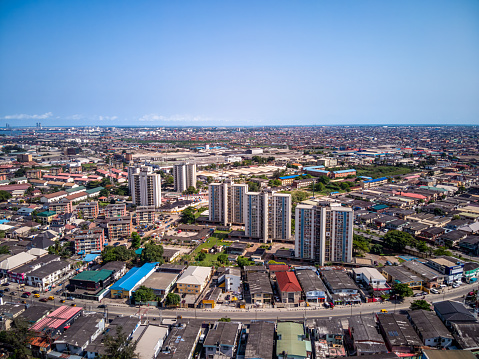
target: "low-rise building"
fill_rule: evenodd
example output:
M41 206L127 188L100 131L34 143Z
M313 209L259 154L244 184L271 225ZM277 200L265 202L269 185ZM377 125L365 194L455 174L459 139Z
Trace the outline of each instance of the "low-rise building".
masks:
M314 270L308 269L302 270L295 270L296 275L304 293L305 299L308 303L322 303L326 301L327 297L326 293L327 293L325 286L318 275Z
M441 320L447 327L451 327L452 323L473 323L478 321L473 314L467 310L467 309L462 303L455 301L442 301L433 303L434 309L436 313Z
M188 322L181 322L177 325L172 327L168 336L165 340L161 349L156 359L192 359L198 341L202 332L201 327L201 321L195 321L191 320Z
M55 202L49 203L48 207L49 211L53 211L57 214L72 213L72 205L70 201L58 201L60 202Z
M260 271L257 272L253 271L249 271L246 276L249 290L252 305L253 304L259 304L259 305L272 303L273 293L269 276L266 272Z
M144 283L155 271L158 264L157 262L153 263L146 263L141 267L135 267L131 269L119 280L110 287L111 293L111 298L129 298L134 290Z
M218 287L223 289L225 292L229 292L240 293L241 283L242 285L241 276L241 272L239 268L227 267L219 273L218 280ZM217 270L220 271L220 268Z
M165 298L168 293L173 289L179 276L179 273L161 272L154 272L147 278L143 284L145 287L150 288L154 291L155 296L159 297L161 299Z
M408 312L408 317L413 327L422 341L424 345L431 347L446 348L452 345L453 337L441 321L434 312L422 310L413 310Z
M438 258L428 258L425 264L434 269L440 273L445 275L445 279L446 283L451 283L455 281L461 281L463 275L463 271L464 263L457 260L453 261L443 257Z
M353 268L353 272L354 278L357 282L361 282L372 289L376 291L387 291L391 288L386 284L386 278L375 268L363 267L361 268Z
M82 356L86 347L98 337L105 328L105 320L102 314L96 313L88 313L90 314L81 316L61 335L53 342L56 351L62 353L67 351L70 354Z
M337 270L326 270L321 272L321 275L324 283L329 290L332 297L332 301L337 304L345 303L349 304L354 303L360 303L361 301L359 293L359 289L354 282L345 271Z
M306 336L305 329L303 324L294 322L278 322L277 327L276 355L278 358L289 357L297 359L306 359L311 358L312 353L311 342Z
M213 327L209 330L207 335L203 344L205 351L205 355L207 359L214 359L217 354L221 355L224 358L235 358L235 354L241 327L241 323L237 322L216 322Z
M192 294L198 295L203 291L211 277L212 273L212 267L189 266L183 273L180 277L177 282L177 288L179 293Z
M363 315L357 316L348 317L348 334L351 340L352 348L351 354L358 355L356 356L375 354L384 354L388 353L383 337L378 333L378 326L373 316L369 315Z
M107 287L112 283L113 277L113 270L99 270L97 271L84 271L78 274L74 277L69 280L70 286L72 286L76 289L79 289L98 292L98 290L103 289Z
M379 314L378 316L379 328L385 340L386 345L389 351L392 351L402 353L416 353L422 345L422 342L407 319L406 316L398 314L387 314Z
M38 288L43 291L49 287L55 285L60 281L69 276L71 272L71 263L64 261L54 261L46 265L45 265L32 271L26 275L26 284L34 287Z
M273 359L274 339L275 329L275 325L273 322L259 321L251 322L248 333L245 352L245 359Z
M278 285L278 289L282 303L295 304L299 302L301 298L302 289L294 272L276 272L276 280Z

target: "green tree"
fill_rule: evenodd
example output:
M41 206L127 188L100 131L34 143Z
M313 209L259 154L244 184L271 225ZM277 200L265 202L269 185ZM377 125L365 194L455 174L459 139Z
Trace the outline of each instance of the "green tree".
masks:
M373 254L379 255L383 253L383 246L379 244L375 244L371 246L370 251Z
M454 215L453 215L452 219L455 220L459 220L461 218L460 215L456 215L458 214Z
M223 317L218 320L220 322L231 322L231 318Z
M325 191L326 187L322 182L316 182L318 183L313 183L311 186L311 190L313 190L317 192L321 192Z
M125 262L130 260L136 257L136 256L135 252L123 246L114 247L112 246L106 246L102 252L101 254L103 262L106 263L113 261L123 261Z
M416 300L411 303L410 308L412 310L419 310L417 309L431 311L431 307L429 303L425 300L421 300L423 299L419 300Z
M163 248L161 245L157 245L153 243L150 243L146 244L140 256L140 258L141 262L145 263L149 263L158 262L159 264L163 264L164 263L163 254Z
M193 194L197 194L199 192L198 189L197 189L193 186L189 186L184 192L183 190L183 194L189 195Z
M86 184L86 188L89 189L91 189L102 186L100 181L91 181Z
M141 286L134 292L133 297L135 303L143 302L143 303L156 300L156 297L154 293L153 289L143 286Z
M322 184L326 185L330 183L330 178L327 176L321 176L316 180L320 183L324 183Z
M20 317L17 317L13 319L10 330L0 332L0 342L7 346L9 350L13 352L13 356L10 358L22 359L26 359L31 357L31 351L28 347L30 343L34 336L34 334L29 328L29 324L25 320Z
M413 295L413 290L407 285L409 284L401 283L395 283L392 288L394 293L401 298L410 297Z
M195 259L200 262L204 261L206 258L206 254L203 252L199 252Z
M180 303L181 299L179 295L171 292L166 296L165 303L165 305L170 306L178 306Z
M238 266L243 267L248 266L254 264L250 260L242 256L240 256L237 258L237 262Z
M131 246L136 249L140 247L141 242L141 238L139 234L136 232L132 232L132 236L131 234L132 240L132 244Z
M128 334L126 334L121 326L116 328L116 332L114 335L106 334L104 341L104 346L106 354L101 356L102 359L131 359L138 358L138 354L135 352L137 347L137 341L133 341L128 338Z
M396 230L390 230L384 237L384 242L390 247L395 250L400 251L405 247L414 244L415 241L413 237L409 234L408 233Z
M181 222L187 224L194 224L196 220L195 213L195 209L192 207L187 207L181 214Z
M417 241L417 244L416 242L415 247L418 251L423 252L428 252L429 248L424 241Z
M248 186L248 191L251 192L259 192L260 190L260 185L258 183L251 181L249 181L247 182Z
M214 182L214 178L212 176L208 176L207 179L207 183L209 184L213 182Z
M452 256L452 252L442 247L437 248L439 249L434 250L434 255L439 256Z
M271 187L278 187L282 185L282 184L281 180L277 179L273 179L269 181L268 184Z
M228 262L228 255L225 253L221 253L223 254L218 255L217 260L219 263L223 264L227 264Z
M308 193L304 191L295 191L291 194L292 202L295 203L299 203L307 199L308 197Z
M353 234L353 249L356 251L369 252L369 247L370 241L361 235Z
M6 201L12 197L12 196L9 192L2 190L0 190L0 201Z
M0 247L0 254L9 254L10 252L9 247L5 245L4 245Z

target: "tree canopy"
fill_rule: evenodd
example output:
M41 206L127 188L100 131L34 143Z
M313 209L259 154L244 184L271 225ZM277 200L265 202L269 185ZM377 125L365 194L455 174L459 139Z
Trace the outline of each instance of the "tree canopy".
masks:
M391 248L398 251L402 250L404 247L409 246L415 243L415 239L409 234L408 233L396 230L390 230L384 237L384 242Z
M163 264L164 263L163 254L163 246L152 243L147 243L149 244L146 244L140 256L140 260L144 263L148 263L159 262L159 264Z
M156 300L156 297L154 293L153 289L145 287L146 286L141 286L134 292L133 297L135 303L143 302L143 303Z
M165 301L165 305L170 306L178 306L181 300L180 296L177 294L170 292L166 297Z
M128 334L126 334L121 326L116 328L116 333L112 335L106 334L104 342L104 346L106 354L101 357L103 359L109 359L113 358L118 359L130 359L137 358L138 354L135 352L137 347L137 341L133 341L128 339Z
M134 251L130 250L123 246L113 247L115 246L106 246L102 252L101 254L103 262L105 263L113 261L128 261L136 257Z
M31 351L28 346L33 338L35 334L29 329L29 325L23 318L17 317L12 320L11 328L7 331L0 331L0 342L7 346L13 353L12 358L22 359L26 359L31 357Z
M402 283L398 283L394 284L392 289L396 295L402 298L409 297L410 297L413 295L413 291L409 286L408 284Z
M421 300L423 299L419 300L416 300L411 303L410 308L412 310L417 310L419 309L424 310L431 311L431 307L429 303L425 300Z
M141 238L139 234L136 232L132 232L132 236L131 234L132 239L132 243L131 247L136 249L140 247L141 242Z
M12 196L9 192L2 190L0 190L0 201L6 201L12 197Z
M187 207L181 214L181 222L187 224L194 224L196 220L195 213L195 209L192 207Z

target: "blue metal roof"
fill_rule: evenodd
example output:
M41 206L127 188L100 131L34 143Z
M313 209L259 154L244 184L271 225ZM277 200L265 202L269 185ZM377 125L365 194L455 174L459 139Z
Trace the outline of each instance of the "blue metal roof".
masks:
M356 170L354 169L345 169L347 170L343 170L333 171L333 173L341 173L354 172L352 171L356 172Z
M289 179L299 177L302 175L288 175L290 176L284 176L278 178L280 179Z
M90 262L94 260L101 255L99 254L95 254L91 253L93 254L88 254L84 257L83 261L86 262Z
M365 183L371 183L378 182L383 180L387 180L387 177L381 177L379 178L366 181L363 182Z
M131 291L141 279L145 277L151 270L155 268L158 262L153 263L147 263L140 267L134 267L112 286L110 290L120 290Z

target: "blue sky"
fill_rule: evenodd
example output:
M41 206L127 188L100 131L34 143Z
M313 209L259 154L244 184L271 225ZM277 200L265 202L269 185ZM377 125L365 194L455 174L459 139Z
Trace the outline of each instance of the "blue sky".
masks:
M7 123L13 126L34 125L39 122L46 126L63 125L130 125L143 126L232 125L445 124L479 124L479 0L368 1L364 0L312 1L152 1L90 0L46 1L1 0L0 5L0 127Z

